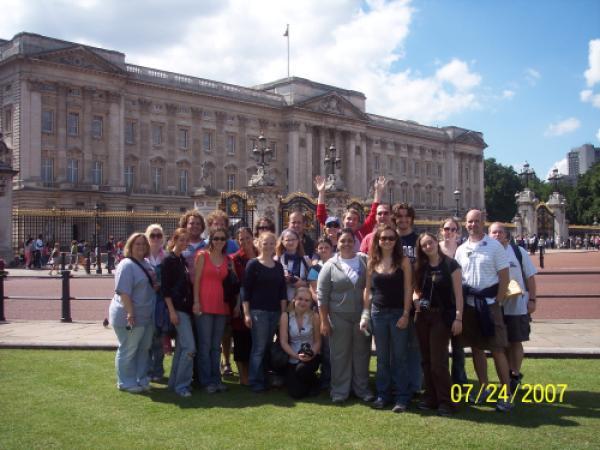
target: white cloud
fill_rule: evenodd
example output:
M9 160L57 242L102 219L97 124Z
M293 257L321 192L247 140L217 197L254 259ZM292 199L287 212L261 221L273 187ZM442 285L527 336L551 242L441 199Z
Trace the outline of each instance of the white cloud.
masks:
M600 141L600 129L599 129L596 135L597 140Z
M422 74L404 63L404 47L415 12L410 0L385 1L381 0L304 0L300 2L292 0L203 0L200 8L194 0L176 0L160 2L106 0L102 2L87 0L82 7L65 1L55 2L52 8L36 8L29 2L16 1L11 5L22 13L13 15L12 31L3 23L3 33L26 30L68 40L83 41L127 53L127 62L242 85L255 85L286 77L286 39L282 36L286 24L290 23L291 75L365 92L368 112L429 123L448 119L451 115L479 107L478 89L482 81L472 64L457 58L441 62L434 72Z
M589 56L588 54L589 67L584 73L588 87L592 87L593 86L600 81L600 39L594 39L589 42Z
M528 83L533 86L537 85L537 81L541 78L541 73L535 69L531 68L527 68L526 70L525 68L525 78Z
M553 173L553 169L556 168L558 169L558 173L563 175L567 175L568 173L568 161L566 157L554 163L548 171L545 179L548 179Z
M502 98L507 99L512 99L515 95L515 91L507 89L502 92Z
M587 102L591 103L594 107L599 108L600 108L600 94L594 94L592 90L590 89L585 89L587 90L582 90L580 93L580 100L583 102Z
M570 133L574 131L580 127L581 123L577 118L572 117L562 121L549 125L545 131L544 135L548 137L559 136Z

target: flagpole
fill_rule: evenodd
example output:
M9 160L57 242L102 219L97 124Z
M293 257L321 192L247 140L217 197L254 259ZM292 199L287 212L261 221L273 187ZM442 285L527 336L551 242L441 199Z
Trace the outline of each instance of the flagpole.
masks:
M289 24L287 24L286 27L286 31L284 35L287 39L287 77L289 80L290 76L290 45L289 28Z

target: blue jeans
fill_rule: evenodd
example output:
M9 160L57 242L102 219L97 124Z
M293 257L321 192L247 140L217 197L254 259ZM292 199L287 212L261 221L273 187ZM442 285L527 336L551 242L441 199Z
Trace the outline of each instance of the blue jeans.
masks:
M253 391L261 391L266 389L264 362L264 358L269 349L278 326L281 314L279 311L250 310L252 322L251 334L252 336L252 345L249 364L249 382Z
M196 348L194 336L192 328L192 320L190 315L180 311L176 311L177 315L179 319L179 323L176 327L177 333L176 344L176 348L174 353L168 387L177 393L181 393L186 391L190 391L190 385L191 385Z
M163 344L163 340L164 334L157 328L155 328L149 353L148 376L152 378L162 378L164 375L164 368L163 364L164 358Z
M411 398L409 366L409 328L401 329L396 326L403 313L403 308L384 308L373 305L371 314L374 339L375 337L377 364L376 381L377 396L388 402L394 397L394 402L407 405Z
M221 341L224 331L226 320L226 315L208 314L194 315L197 332L197 347L196 362L201 386L216 386L221 384L220 362L221 354Z
M131 330L127 330L126 327L115 326L113 327L119 343L115 358L115 364L117 379L117 385L119 389L129 389L138 386L149 386L149 380L147 374L149 352L154 331L154 326L151 322L145 325L136 325Z

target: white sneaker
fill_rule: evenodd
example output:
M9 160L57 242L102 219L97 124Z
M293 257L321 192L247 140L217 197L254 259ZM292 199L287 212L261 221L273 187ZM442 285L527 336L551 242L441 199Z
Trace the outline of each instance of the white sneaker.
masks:
M135 394L143 392L145 390L140 386L133 386L135 387L120 389L122 391Z
M186 390L187 391L182 391L177 393L178 396L186 398L193 396L192 395L190 391Z

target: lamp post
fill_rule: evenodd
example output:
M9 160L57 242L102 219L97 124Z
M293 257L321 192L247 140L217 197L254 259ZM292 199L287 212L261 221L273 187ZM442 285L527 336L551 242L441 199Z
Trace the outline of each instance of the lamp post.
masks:
M94 250L96 254L96 274L100 275L102 274L101 259L101 253L98 240L99 222L98 224L99 216L99 205L95 203L94 210L95 214L94 219L95 226L94 241Z
M461 197L461 191L457 189L457 190L454 191L454 198L456 203L455 216L457 218L459 218L459 205Z
M526 161L519 175L523 181L525 185L526 188L529 188L529 183L531 179L535 176L535 171L531 168L530 167L529 163Z
M257 144L252 151L253 155L257 162L257 173L252 176L248 183L249 187L266 186L274 186L275 182L274 178L268 174L266 168L269 164L268 160L272 157L273 151L267 145L267 139L263 134L261 129Z
M325 150L325 156L324 163L325 173L327 178L326 185L326 190L331 191L343 191L343 184L341 180L336 173L336 169L341 169L342 160L337 155L337 149L332 143L329 148Z
M553 184L554 188L554 192L559 192L559 182L562 180L563 176L559 174L558 170L559 169L555 168L552 171L552 175L548 177L548 181L549 181Z

